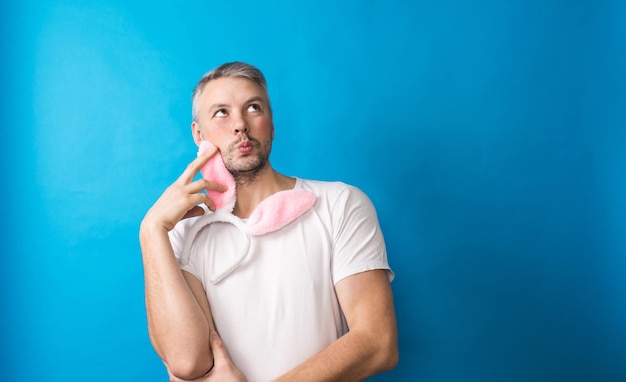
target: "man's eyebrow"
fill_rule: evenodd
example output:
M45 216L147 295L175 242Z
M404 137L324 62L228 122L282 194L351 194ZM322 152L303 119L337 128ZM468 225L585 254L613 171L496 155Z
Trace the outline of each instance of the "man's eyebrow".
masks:
M264 98L260 96L253 96L245 101L245 105L249 104L253 102L261 102L267 104L267 100ZM210 106L208 110L211 112L218 109L227 108L231 106L228 104L222 103L218 103Z
M247 104L254 102L258 102L267 103L267 102L263 97L259 96L254 96L250 98L244 103Z
M226 108L230 105L224 104L214 104L209 107L209 112L213 111L214 110L224 108Z

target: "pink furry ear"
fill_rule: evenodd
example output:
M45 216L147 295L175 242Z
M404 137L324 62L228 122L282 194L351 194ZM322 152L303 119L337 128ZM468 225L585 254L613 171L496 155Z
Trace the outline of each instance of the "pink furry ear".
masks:
M314 194L305 190L286 190L275 193L261 202L252 213L248 221L251 234L256 235L261 235L278 230L295 220L309 210L315 204L316 198Z
M207 194L211 199L217 209L218 209L228 206L231 211L234 206L235 196L235 189L236 185L233 176L226 168L220 153L216 152L200 170L203 178L225 186L228 188L224 193L211 190L207 190ZM215 146L207 140L203 140L199 147L198 155L213 149Z

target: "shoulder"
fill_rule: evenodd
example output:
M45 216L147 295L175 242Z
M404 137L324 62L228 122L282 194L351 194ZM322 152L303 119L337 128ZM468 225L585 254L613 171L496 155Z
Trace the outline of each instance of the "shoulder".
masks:
M337 196L343 194L361 194L365 195L360 189L352 185L339 181L325 181L305 179L297 178L296 187L302 189L309 191L319 196L323 196L327 195L332 196Z
M317 199L323 201L332 207L355 205L360 205L373 206L369 198L362 190L355 186L339 181L327 181L313 180L297 178L296 188L304 189L311 192L316 195Z

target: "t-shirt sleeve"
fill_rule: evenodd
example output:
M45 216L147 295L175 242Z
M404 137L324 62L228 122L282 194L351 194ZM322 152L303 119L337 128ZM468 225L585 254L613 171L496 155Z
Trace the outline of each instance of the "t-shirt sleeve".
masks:
M394 279L394 274L388 264L385 242L380 227L375 209L369 198L358 188L352 186L348 186L341 191L332 210L333 232L333 280L335 284L346 277L369 270L382 269L386 270L390 281Z

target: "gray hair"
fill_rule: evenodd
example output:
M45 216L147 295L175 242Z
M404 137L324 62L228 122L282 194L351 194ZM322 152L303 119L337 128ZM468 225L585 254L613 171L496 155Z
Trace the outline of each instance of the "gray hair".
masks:
M271 113L271 107L265 77L259 69L249 64L241 62L229 62L231 63L226 63L204 74L195 87L192 94L192 117L194 121L197 121L200 95L209 81L221 78L234 77L247 79L255 83L262 89L265 94L270 113Z

